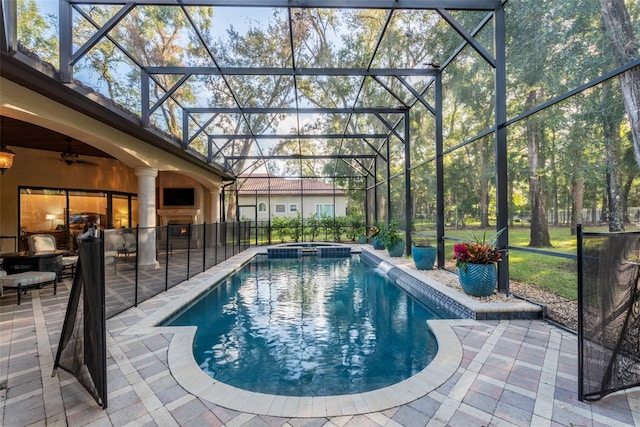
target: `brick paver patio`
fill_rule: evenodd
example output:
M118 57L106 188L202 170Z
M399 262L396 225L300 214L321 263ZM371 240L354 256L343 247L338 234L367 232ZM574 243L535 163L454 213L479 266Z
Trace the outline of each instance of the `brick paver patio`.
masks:
M18 307L14 293L7 293L0 300L0 426L52 425L87 426L221 426L569 426L615 426L640 425L640 388L611 395L596 403L582 403L577 400L577 340L575 335L543 321L451 321L449 325L462 350L462 359L449 378L433 390L426 390L408 403L375 412L364 410L356 414L337 416L281 417L232 410L189 392L172 375L168 355L173 332L144 326L150 316L161 307L166 307L176 296L185 291L182 284L108 321L108 409L100 409L85 389L69 374L60 370L52 377L52 369L71 283L67 279L54 296L49 288L30 291ZM231 260L213 269L223 270L235 261ZM183 286L196 286L199 279L195 279ZM139 334L131 334L132 325L139 329ZM349 400L341 400L334 405L346 405Z

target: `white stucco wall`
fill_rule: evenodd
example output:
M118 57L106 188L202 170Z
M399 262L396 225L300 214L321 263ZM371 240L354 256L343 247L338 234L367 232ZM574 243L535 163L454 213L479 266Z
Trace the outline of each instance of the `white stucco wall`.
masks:
M336 196L335 198L331 195L312 195L306 196L301 200L300 196L292 195L285 196L283 195L269 197L265 195L248 195L239 195L238 200L240 206L240 213L241 217L251 220L255 220L255 212L259 203L265 203L269 209L265 212L258 212L257 220L261 221L265 221L269 220L269 211L272 218L281 217L296 217L298 210L306 218L314 215L316 211L316 205L321 204L335 204L335 212L336 216L346 216L346 196ZM285 213L276 212L276 205L285 204ZM290 211L290 205L297 205L297 211ZM252 206L256 205L256 209L247 207L242 207L247 205Z

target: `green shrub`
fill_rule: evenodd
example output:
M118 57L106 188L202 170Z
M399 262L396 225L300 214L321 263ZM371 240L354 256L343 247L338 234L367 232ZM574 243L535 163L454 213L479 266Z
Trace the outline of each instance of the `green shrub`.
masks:
M396 221L391 221L390 223L383 225L378 234L378 236L382 241L386 249L388 250L394 247L398 242L402 241L402 237L398 234L397 225Z
M323 215L320 220L321 226L324 230L325 234L325 241L328 240L329 232L329 230L333 229L334 225L334 218L332 217Z
M336 217L333 223L334 241L339 242L341 241L341 238L343 233L347 228L348 230L348 222L347 217Z
M299 242L301 236L302 228L302 221L301 214L298 212L297 216L293 218L287 218L287 233L295 242Z
M305 230L308 232L306 233L309 237L309 240L313 242L317 237L320 231L321 222L318 218L317 213L305 220Z
M365 234L365 227L363 219L359 216L350 216L346 218L347 230L346 235L351 241L355 241L358 236Z
M285 241L287 225L287 218L277 217L272 219L271 223L271 227L274 232L283 244Z

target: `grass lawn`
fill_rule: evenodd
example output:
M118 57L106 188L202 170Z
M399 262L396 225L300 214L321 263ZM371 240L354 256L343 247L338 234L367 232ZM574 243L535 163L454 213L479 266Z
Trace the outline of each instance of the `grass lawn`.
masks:
M510 263L510 278L514 281L544 289L573 300L577 299L577 261L569 259L511 249L509 253ZM576 255L577 249L577 236L571 235L569 227L550 227L549 231L552 248L537 248L545 251ZM528 248L530 237L530 228L518 227L509 229L509 246ZM444 236L469 240L473 238L468 230L447 230ZM448 257L453 255L453 246L456 241L445 241L445 252ZM608 227L585 227L584 232L608 232ZM477 237L482 238L484 230L471 230ZM491 237L495 230L486 230L486 238ZM637 231L637 227L632 227L633 231Z

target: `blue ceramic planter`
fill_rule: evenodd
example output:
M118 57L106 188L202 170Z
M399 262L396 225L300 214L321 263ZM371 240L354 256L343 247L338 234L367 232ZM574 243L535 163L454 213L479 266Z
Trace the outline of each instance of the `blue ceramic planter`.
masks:
M429 270L433 269L433 268L437 254L437 248L430 246L412 246L412 255L416 268L420 270Z
M495 262L490 264L467 264L466 267L462 266L458 268L458 274L460 283L464 291L470 295L479 297L491 295L494 291L497 284L497 270Z
M358 239L358 243L361 244L366 244L367 242L367 237L365 236L359 236Z
M380 238L376 236L375 235L372 239L372 244L374 249L383 249L385 248L384 244Z
M390 258L391 257L401 257L404 253L404 241L401 240L388 250Z

